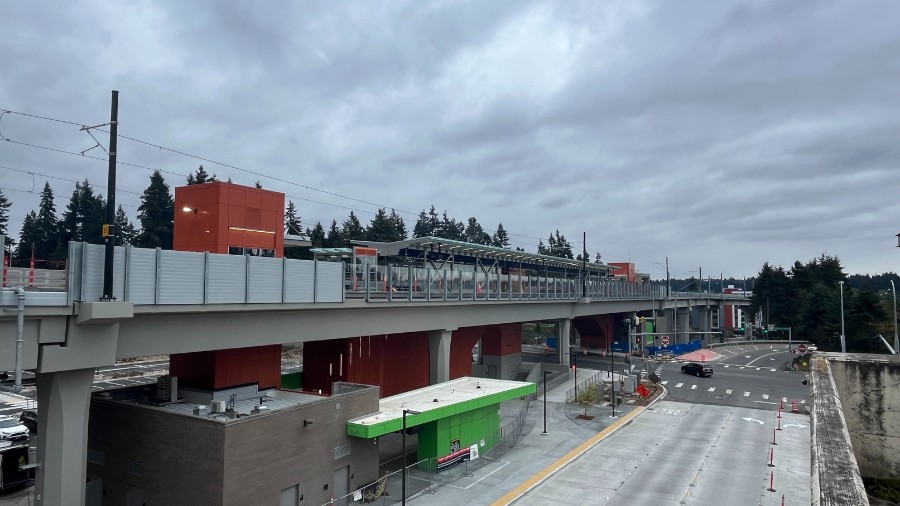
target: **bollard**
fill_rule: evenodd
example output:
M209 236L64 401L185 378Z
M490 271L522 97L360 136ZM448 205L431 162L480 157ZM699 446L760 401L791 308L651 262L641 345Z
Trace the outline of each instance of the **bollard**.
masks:
M771 445L777 445L775 436L776 432L776 430L773 426L772 439Z
M770 447L770 458L767 467L774 467L773 459L774 457L774 449L771 449Z
M783 417L781 415L781 411L782 409L780 405L777 412L777 418L781 419L779 418Z
M775 471L770 472L770 486L767 490L771 492L775 492L775 490L773 486L773 482L774 472Z
M784 493L782 496L781 506L784 506L785 502L784 503L785 499Z
M781 417L777 418L777 430L782 430L781 425Z

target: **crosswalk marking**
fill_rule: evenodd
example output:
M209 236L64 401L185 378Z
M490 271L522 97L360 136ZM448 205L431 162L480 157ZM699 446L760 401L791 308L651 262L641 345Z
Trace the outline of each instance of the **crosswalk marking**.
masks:
M662 385L666 385L668 384L668 380L665 380L661 382Z
M716 388L714 387L710 387L708 390L708 392L714 392Z
M726 391L726 395L731 395L733 391L732 389L727 389Z
M678 388L682 387L684 383L678 383L674 386L677 388Z
M744 392L744 397L748 397L750 396L750 392Z
M697 385L696 384L691 386L691 390L693 390L697 389Z
M769 399L769 395L767 394L762 394L762 398L765 400L768 400Z
M788 400L787 397L783 397L782 400L782 402L787 403Z

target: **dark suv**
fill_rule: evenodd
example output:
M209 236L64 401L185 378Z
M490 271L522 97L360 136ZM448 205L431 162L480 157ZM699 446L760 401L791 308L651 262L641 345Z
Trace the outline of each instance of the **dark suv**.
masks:
M37 410L24 410L20 415L19 419L21 424L26 426L31 432L37 432Z
M692 362L684 364L681 368L682 373L694 375L699 377L704 376L713 376L713 370L712 366L706 364L694 363Z

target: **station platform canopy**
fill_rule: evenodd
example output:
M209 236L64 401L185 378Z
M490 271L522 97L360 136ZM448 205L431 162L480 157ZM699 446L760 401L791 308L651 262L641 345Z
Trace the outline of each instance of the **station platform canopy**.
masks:
M407 414L406 424L407 428L421 425L482 408L537 392L535 383L468 377L464 377L385 398L379 400L379 412L348 421L347 426L348 435L369 439L402 430L403 424L403 410L410 410L419 414Z
M589 261L584 264L578 260L512 250L488 245L476 244L436 237L421 237L395 242L351 241L353 244L378 249L379 256L386 257L392 256L421 258L431 260L436 255L464 257L459 260L468 263L475 263L475 260L495 260L505 263L507 267L515 267L520 263L522 268L532 268L536 266L568 270L580 270L583 266L591 273L604 275L614 268L608 265Z

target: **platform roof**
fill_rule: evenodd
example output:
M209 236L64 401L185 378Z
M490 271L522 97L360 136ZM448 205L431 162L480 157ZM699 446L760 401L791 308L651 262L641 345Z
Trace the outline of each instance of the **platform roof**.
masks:
M379 412L348 421L347 428L348 435L365 438L372 438L401 430L403 410L411 410L421 413L417 415L408 413L406 419L407 428L412 427L483 407L534 393L537 389L534 383L480 378L464 377L458 379L384 398L379 401Z
M377 248L380 256L410 256L415 252L435 252L484 259L494 259L509 262L519 262L530 266L537 265L576 270L581 270L582 262L578 260L518 251L486 245L476 244L435 237L421 237L402 241L392 242L352 241L353 244L370 247ZM585 265L588 271L605 273L613 268L608 264L589 262Z

